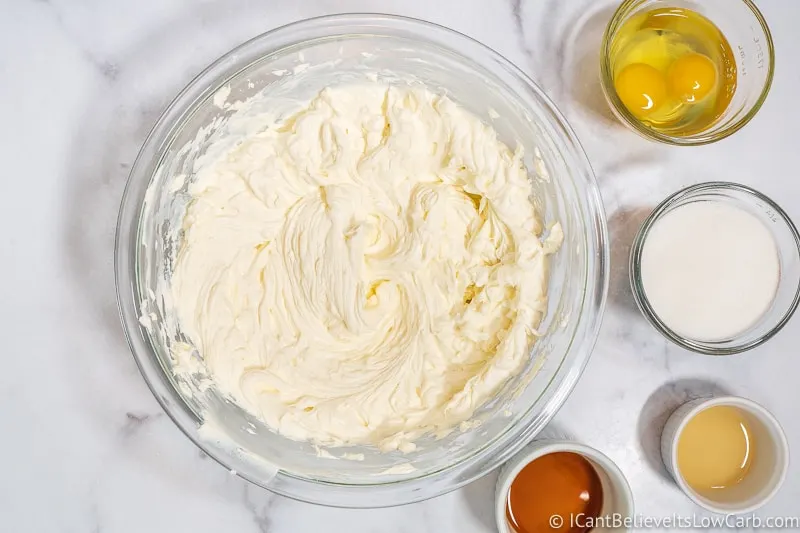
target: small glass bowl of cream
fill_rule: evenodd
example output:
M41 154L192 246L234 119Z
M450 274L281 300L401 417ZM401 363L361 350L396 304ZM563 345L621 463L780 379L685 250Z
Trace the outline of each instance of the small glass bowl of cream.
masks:
M747 186L725 182L707 182L688 187L673 194L656 207L643 223L633 243L630 256L630 281L636 303L649 322L667 338L688 350L711 355L728 355L742 352L762 344L773 336L790 320L800 301L800 235L788 215L771 199Z

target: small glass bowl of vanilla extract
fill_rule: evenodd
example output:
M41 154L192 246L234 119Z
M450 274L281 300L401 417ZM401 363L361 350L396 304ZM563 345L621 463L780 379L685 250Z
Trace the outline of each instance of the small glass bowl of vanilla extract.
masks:
M738 131L754 117L767 97L774 75L774 51L772 37L763 16L751 0L625 0L616 11L606 29L601 50L601 86L614 114L625 124L646 138L674 145L701 145L717 141Z

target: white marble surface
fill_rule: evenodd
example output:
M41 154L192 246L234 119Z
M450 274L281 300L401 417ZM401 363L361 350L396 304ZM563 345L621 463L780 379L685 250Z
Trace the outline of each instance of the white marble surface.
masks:
M727 141L697 149L670 148L646 142L611 121L596 83L596 49L612 0L407 0L379 1L139 0L1 0L0 14L0 97L4 126L0 132L2 248L0 313L4 365L0 377L0 425L1 431L0 530L12 532L246 532L293 533L306 531L492 533L493 475L454 493L413 506L365 511L329 509L290 501L249 485L201 455L163 414L140 377L125 342L115 308L112 256L115 216L128 169L146 132L173 95L206 64L243 40L281 24L309 16L346 11L382 11L424 18L457 29L495 48L537 79L574 124L600 178L613 245L611 295L601 338L583 378L553 423L557 430L603 450L622 467L633 488L638 512L648 516L685 515L698 511L666 478L657 456L657 433L669 410L689 396L720 390L743 395L765 404L783 422L792 448L800 449L797 384L800 318L765 346L742 356L717 359L690 354L666 343L635 310L627 284L626 257L633 232L650 206L681 186L709 179L741 181L779 200L791 216L800 221L800 155L795 134L800 73L794 62L800 51L800 1L763 0L760 4L773 30L778 53L778 68L771 96L753 123ZM794 464L783 490L760 514L764 516L800 515L800 464Z

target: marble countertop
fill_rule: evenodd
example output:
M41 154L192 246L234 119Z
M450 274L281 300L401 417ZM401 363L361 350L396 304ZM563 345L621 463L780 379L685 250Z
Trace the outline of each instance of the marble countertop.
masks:
M601 449L622 467L633 489L638 513L651 517L702 514L669 480L658 458L658 433L669 411L690 396L724 392L746 396L768 407L783 423L792 447L800 450L800 420L797 416L800 322L797 318L768 344L741 356L714 359L685 352L662 339L637 312L627 282L626 259L634 232L650 208L668 194L688 184L717 178L749 184L779 201L792 217L800 221L800 157L795 134L800 73L791 59L800 52L800 1L766 0L758 2L773 30L779 62L771 95L755 121L729 139L703 148L670 148L645 141L613 122L596 82L596 56L601 34L614 0L385 0L308 0L304 1L192 0L4 0L0 26L0 99L6 124L0 133L2 251L0 312L6 367L0 376L3 471L0 480L0 530L18 533L236 532L493 533L493 475L440 498L405 507L363 511L332 509L291 501L250 485L203 456L164 415L138 373L119 324L114 293L112 254L116 216L128 170L148 130L175 93L208 63L245 39L279 25L310 16L347 11L381 11L423 18L454 28L493 47L533 76L567 115L582 140L598 176L607 211L612 247L612 275L608 309L599 342L581 381L552 424L554 430ZM800 464L794 464L780 494L758 514L762 516L800 516Z

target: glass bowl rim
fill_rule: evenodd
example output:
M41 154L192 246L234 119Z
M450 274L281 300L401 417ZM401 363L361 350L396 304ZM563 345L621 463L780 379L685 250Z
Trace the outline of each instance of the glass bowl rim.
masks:
M714 132L701 132L685 137L666 135L645 126L629 111L619 98L614 87L609 57L609 51L614 35L626 18L630 8L644 0L624 0L616 9L603 34L600 53L601 86L607 101L619 119L627 126L645 138L676 146L700 146L716 142L736 133L751 121L762 107L771 89L774 77L775 65L775 49L771 32L761 12L752 0L737 0L750 9L766 37L768 64L767 76L758 98L745 115L732 124Z
M297 44L353 35L370 35L369 28L381 31L411 31L411 39L445 48L468 61L475 59L442 43L445 38L455 40L492 63L492 68L501 68L523 83L555 122L553 126L569 145L569 155L579 162L578 174L587 181L578 209L590 234L585 238L588 245L596 244L598 249L587 251L587 264L580 305L582 312L566 353L541 397L546 399L539 415L530 415L535 403L520 418L518 426L508 426L502 434L459 462L417 477L375 484L342 484L303 478L281 470L275 475L291 483L300 483L308 487L331 487L354 494L381 487L405 485L410 488L445 474L460 475L446 487L429 490L422 484L402 501L363 505L340 498L334 502L305 496L263 483L238 470L235 474L254 484L293 499L337 507L383 507L417 502L455 490L495 469L515 453L554 416L576 384L586 365L598 338L607 296L609 279L609 248L607 224L597 181L588 159L574 131L564 116L541 88L516 66L493 49L464 34L437 24L409 17L377 13L345 13L303 19L275 28L249 39L218 58L190 81L167 106L148 134L131 168L121 202L116 231L114 263L118 310L128 344L142 376L158 402L176 426L200 449L224 467L233 471L226 460L229 454L218 452L197 436L196 416L166 379L163 369L139 323L137 281L137 248L144 194L152 177L148 165L158 168L172 139L196 106L237 74L273 53ZM314 37L292 38L293 30L318 30ZM479 461L486 463L467 476L461 475ZM261 52L249 62L241 64L242 58L251 56L254 48ZM329 33L345 24L352 32ZM571 355L573 359L567 373L562 367ZM232 60L237 62L235 71L227 63ZM516 442L509 439L510 433L517 437ZM322 26L330 23L327 34ZM174 405L163 394L171 395ZM549 385L560 379L554 388Z
M800 304L800 282L796 288L793 300L778 322L757 338L749 342L732 346L720 347L713 343L694 340L684 337L673 331L657 316L646 295L641 276L641 257L644 245L651 229L672 206L697 193L732 190L743 193L766 204L776 213L792 234L798 255L800 257L800 233L787 213L769 197L751 187L733 182L711 181L688 186L674 193L661 202L648 216L641 225L632 244L629 260L629 281L637 306L650 324L666 338L676 344L690 351L706 355L719 356L732 355L744 352L765 343L780 331L789 321Z

